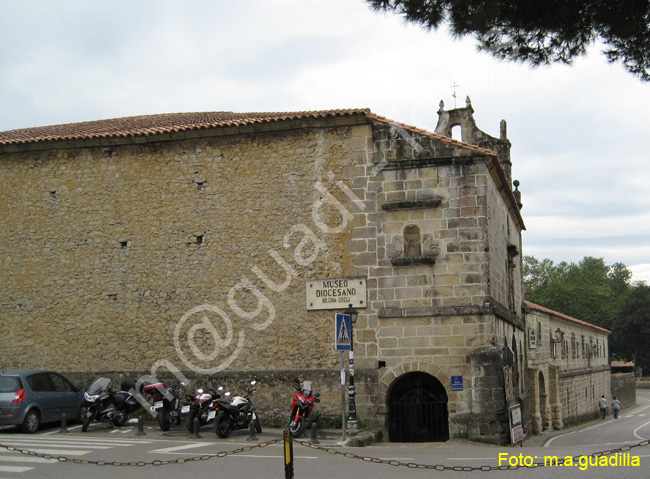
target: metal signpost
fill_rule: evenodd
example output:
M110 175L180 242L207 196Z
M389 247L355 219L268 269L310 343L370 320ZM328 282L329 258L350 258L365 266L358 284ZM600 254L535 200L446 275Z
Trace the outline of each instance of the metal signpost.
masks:
M343 439L345 442L346 436L346 425L345 402L345 388L346 382L345 378L344 351L352 351L352 327L350 315L339 313L335 314L335 349L341 352L341 378L342 414L341 412L342 420Z

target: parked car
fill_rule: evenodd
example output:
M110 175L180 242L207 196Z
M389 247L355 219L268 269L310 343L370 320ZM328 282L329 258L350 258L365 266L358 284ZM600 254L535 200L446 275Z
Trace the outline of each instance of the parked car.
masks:
M33 433L37 431L41 423L60 421L64 412L70 420L77 420L83 415L83 389L74 385L62 375L56 372L40 370L9 370L0 372L0 425L18 425L24 433Z

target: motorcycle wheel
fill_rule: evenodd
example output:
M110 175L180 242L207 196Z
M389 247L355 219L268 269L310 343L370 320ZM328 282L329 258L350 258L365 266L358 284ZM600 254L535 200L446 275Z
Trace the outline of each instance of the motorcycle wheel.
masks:
M259 434L262 433L262 429L259 418L257 417L254 421L255 432Z
M77 415L75 419L75 421L79 423L83 423L85 417L88 409L87 406L86 406L82 404L79 409Z
M299 417L297 421L292 421L289 426L289 430L293 438L297 438L301 436L304 432L306 428L306 422L304 417Z
M111 418L111 424L115 427L120 428L126 424L128 418L127 414L123 412L119 412L112 420Z
M185 417L187 430L191 433L193 433L193 425L194 419L197 415L195 410L191 409L186 415Z
M214 428L216 435L220 438L228 438L232 432L232 425L229 416L223 412L219 412L216 417L214 424Z
M88 411L87 411L83 418L82 427L81 429L83 433L87 431L92 418L92 414Z
M176 424L179 425L182 423L182 417L179 411L177 410L175 414L175 416Z
M163 407L158 412L158 416L157 416L160 427L162 431L169 431L171 424L171 419L170 412L167 408Z

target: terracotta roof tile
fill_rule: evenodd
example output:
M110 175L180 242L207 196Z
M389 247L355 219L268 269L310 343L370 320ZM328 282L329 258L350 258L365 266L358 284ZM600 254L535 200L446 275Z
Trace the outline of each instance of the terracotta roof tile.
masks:
M610 361L610 366L614 368L635 367L635 363L631 361L628 362L624 361Z
M222 127L239 126L304 119L364 115L371 112L367 109L340 109L334 110L287 112L271 112L237 113L224 111L218 112L175 113L135 116L77 123L73 123L13 130L0 132L0 145L22 144L66 140L81 140L105 138L117 138L152 135Z
M566 320L604 332L611 335L611 331L601 327L592 324L552 310L528 301L525 301L525 304L528 308L561 318Z
M365 115L370 118L414 133L433 138L451 145L492 156L497 156L492 151L443 136L420 128L395 121L373 113L368 109L336 109L332 110L288 112L258 112L238 113L225 111L215 112L174 113L146 115L37 127L0 132L0 145L10 145L56 141L63 141L130 137L172 133L212 128L240 126L302 119Z

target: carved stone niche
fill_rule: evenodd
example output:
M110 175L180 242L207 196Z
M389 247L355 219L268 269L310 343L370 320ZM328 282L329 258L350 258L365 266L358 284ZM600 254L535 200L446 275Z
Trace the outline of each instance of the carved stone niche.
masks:
M405 228L403 236L396 236L390 244L386 246L387 255L393 266L407 266L423 264L435 264L436 257L440 254L439 242L434 240L432 234L424 234L420 242L420 231L418 227L414 225L410 225Z

